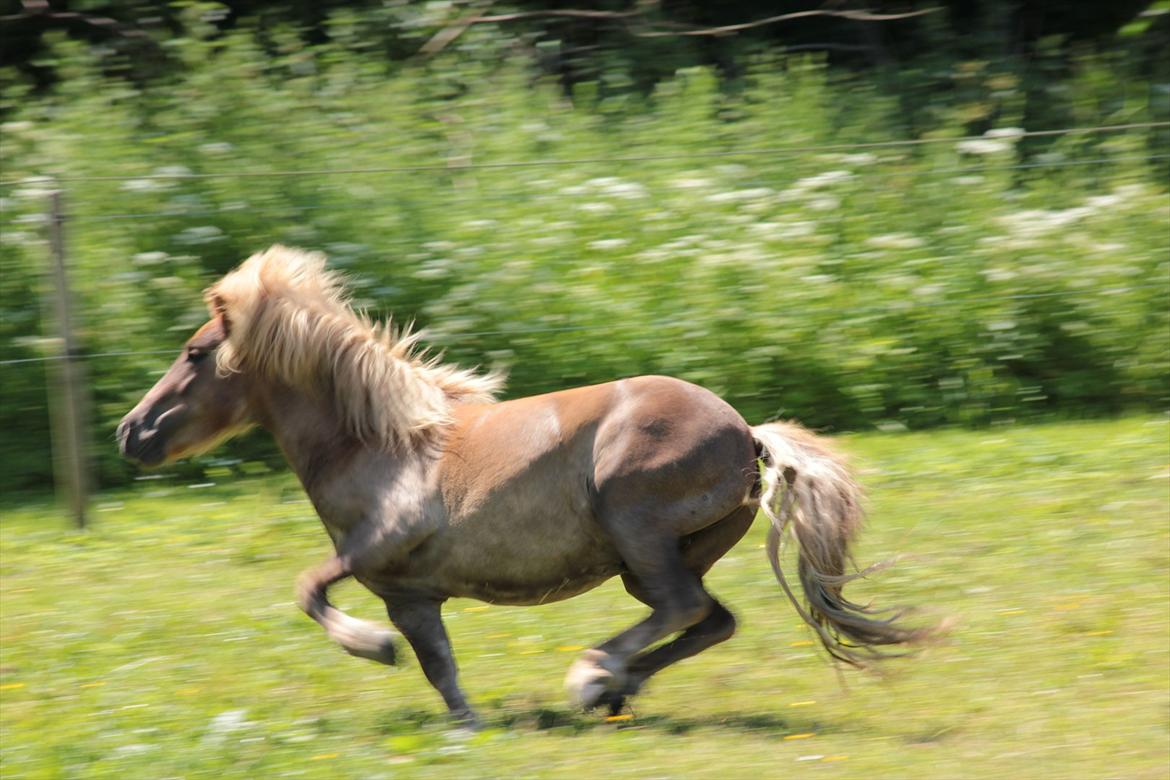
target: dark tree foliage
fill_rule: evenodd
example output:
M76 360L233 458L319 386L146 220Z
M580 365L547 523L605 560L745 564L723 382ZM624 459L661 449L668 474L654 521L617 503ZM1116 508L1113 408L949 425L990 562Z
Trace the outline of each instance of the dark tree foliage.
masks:
M588 2L572 0L519 0L507 4L469 3L452 11L448 34L460 29L462 22L498 24L520 44L539 49L543 66L566 85L621 71L621 83L645 91L679 68L697 64L717 66L729 79L741 73L745 58L764 49L821 50L836 64L857 68L887 66L942 49L950 56L1031 56L1039 43L1058 39L1061 49L1111 39L1151 6L1149 0L1028 0L938 0L930 3L892 2L825 4L817 2L785 3L783 15L813 10L860 16L818 15L765 23L777 14L777 4L760 0L734 0L719 3L682 0ZM422 55L444 38L444 29L409 24L418 10L408 2L386 3L373 0L236 0L199 4L129 0L84 3L79 0L8 0L0 17L0 66L14 66L44 89L57 78L52 66L41 61L46 33L54 30L108 49L110 71L138 81L164 76L174 65L161 42L181 32L194 7L203 22L222 32L252 19L262 29L291 24L309 44L329 39L328 18L339 10L356 14L388 64ZM1170 39L1170 22L1165 15L1153 21L1143 40L1150 68L1155 66ZM877 21L866 15L901 16L924 11L929 14Z

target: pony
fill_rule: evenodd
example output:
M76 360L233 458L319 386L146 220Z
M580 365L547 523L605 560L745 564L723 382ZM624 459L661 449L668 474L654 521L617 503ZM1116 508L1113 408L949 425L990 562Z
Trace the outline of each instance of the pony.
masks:
M351 306L342 275L327 269L324 255L276 245L249 258L204 292L210 319L191 336L167 372L119 424L116 434L122 456L149 467L203 452L254 425L273 435L332 539L335 554L300 576L295 595L299 607L350 654L393 666L403 636L455 721L474 726L478 719L460 686L440 607L453 596L509 605L535 605L577 596L618 575L629 594L651 609L644 620L583 652L568 670L565 686L575 705L618 713L654 673L731 638L737 625L732 613L703 587L703 575L743 537L759 511L770 521L765 551L782 590L833 658L861 668L889 654L882 646L914 644L928 634L844 598L842 586L880 566L848 574L849 549L862 523L861 493L843 460L824 439L790 421L751 426L727 403L704 388L667 376L642 376L499 402L503 376L454 368L418 348L419 334L374 322ZM329 603L328 587L351 576L383 600L394 630L349 616ZM782 539L794 539L804 602L795 593L779 563Z

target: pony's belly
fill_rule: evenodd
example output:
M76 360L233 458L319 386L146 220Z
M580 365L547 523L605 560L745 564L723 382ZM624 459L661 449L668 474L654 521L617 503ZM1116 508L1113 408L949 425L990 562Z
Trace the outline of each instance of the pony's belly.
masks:
M467 582L453 588L452 596L471 598L495 604L518 606L530 606L554 602L570 598L593 589L619 573L619 567L613 567L612 571L583 573L575 576L565 576L560 579L541 582L509 582L505 581Z
M532 605L562 600L590 590L621 572L624 567L616 551L590 518L562 517L559 523L551 524L545 516L540 523L534 518L515 518L505 525L492 522L464 522L444 530L412 552L405 572L401 572L400 579L415 580L446 596L474 598L494 603L517 605Z

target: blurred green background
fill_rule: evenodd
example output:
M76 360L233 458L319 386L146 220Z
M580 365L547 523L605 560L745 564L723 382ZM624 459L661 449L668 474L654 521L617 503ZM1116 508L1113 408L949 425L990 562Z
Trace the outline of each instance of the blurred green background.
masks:
M0 7L0 769L6 777L629 777L1166 778L1170 741L1170 434L1170 0L952 0L819 6L815 2L526 2L10 0ZM264 434L250 435L207 457L143 475L117 458L112 430L206 317L200 290L250 254L277 241L326 252L370 313L418 322L452 361L507 369L511 397L653 371L689 378L726 397L753 423L784 415L831 433L854 460L874 517L856 553L863 565L902 552L913 556L858 592L957 620L947 641L877 677L851 676L844 692L767 571L760 522L706 579L742 618L735 640L672 669L637 699L632 720L611 722L567 708L559 681L575 654L644 612L614 581L583 598L524 610L451 601L445 611L468 692L489 727L476 737L452 730L416 663L396 674L344 656L290 602L297 571L330 553L307 500ZM53 470L47 391L55 372L47 214L52 190L64 193L66 252L92 409L91 444L100 481L85 531L70 529L49 492ZM339 607L375 619L384 609L353 582L332 591Z
M418 322L453 361L506 368L512 397L654 371L702 383L731 401L752 423L783 415L827 431L970 426L1166 409L1170 393L1170 63L1170 3L947 2L870 8L871 12L929 12L887 21L824 16L758 25L730 35L712 29L777 13L773 3L597 4L591 17L539 13L548 5L440 3L123 2L24 3L3 18L0 352L0 491L40 490L52 474L46 388L53 350L40 302L47 293L46 193L57 186L65 193L67 250L93 404L93 444L102 485L124 483L135 473L115 456L112 429L204 318L200 289L252 252L278 241L324 251L352 277L357 302L374 313ZM263 470L278 464L265 437L250 437L184 469Z

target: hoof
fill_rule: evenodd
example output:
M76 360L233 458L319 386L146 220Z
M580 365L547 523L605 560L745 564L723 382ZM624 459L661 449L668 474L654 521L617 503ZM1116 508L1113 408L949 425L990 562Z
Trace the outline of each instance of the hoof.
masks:
M612 708L614 701L618 701L619 710L624 698L624 691L626 684L626 672L610 655L595 649L586 652L571 666L565 680L565 687L573 704L588 712L598 706L606 705Z
M475 713L469 710L452 711L449 716L453 722L455 729L472 733L482 731L485 727Z
M397 665L397 654L395 642L396 636L392 631L378 630L375 635L363 638L363 642L343 646L347 653L353 656L364 658L383 664L392 666Z

